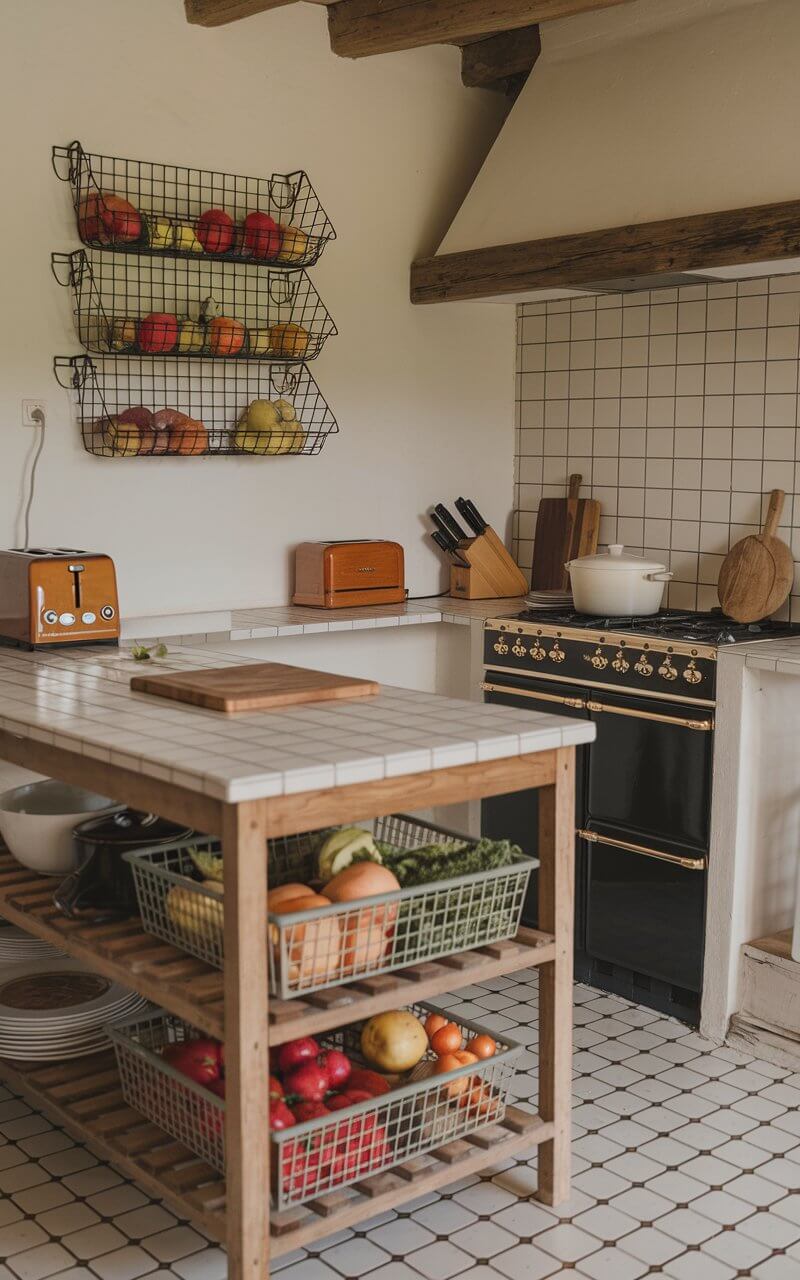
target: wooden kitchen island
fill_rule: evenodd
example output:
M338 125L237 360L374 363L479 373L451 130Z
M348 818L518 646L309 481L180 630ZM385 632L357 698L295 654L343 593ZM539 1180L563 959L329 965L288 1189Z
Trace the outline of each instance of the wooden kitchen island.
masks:
M67 919L52 906L53 883L0 854L0 914L226 1044L226 1179L124 1103L113 1053L49 1066L0 1062L0 1077L131 1177L228 1247L230 1280L265 1280L272 1258L303 1246L539 1144L539 1198L557 1204L569 1193L572 1026L572 954L575 745L593 738L593 725L564 718L460 701L399 689L385 689L375 698L230 717L130 692L129 679L141 668L124 654L77 648L47 655L0 649L0 759L79 785L223 838L225 884L225 974L143 932L138 919L100 926ZM268 998L266 840L331 825L474 800L525 788L539 788L540 930L521 929L516 939L286 1002ZM540 968L540 1077L538 1115L508 1107L505 1119L431 1153L280 1214L269 1212L268 1047L535 965ZM160 665L161 670L214 667L248 658L179 648Z

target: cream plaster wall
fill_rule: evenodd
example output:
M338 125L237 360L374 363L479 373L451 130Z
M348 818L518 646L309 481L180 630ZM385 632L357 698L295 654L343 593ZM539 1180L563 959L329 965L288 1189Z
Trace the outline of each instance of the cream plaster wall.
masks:
M20 399L41 396L48 403L48 437L40 471L32 529L34 541L108 550L117 562L124 613L137 614L284 602L288 596L291 547L305 538L368 536L396 538L405 545L411 594L433 593L443 587L441 558L425 536L420 514L435 500L470 491L492 521L506 521L512 501L514 310L489 307L412 308L408 299L408 266L417 254L434 250L488 148L503 110L498 96L461 88L457 50L440 48L355 62L335 58L328 45L324 10L301 3L213 31L186 25L182 0L37 0L0 5L0 108L2 115L4 197L0 205L3 281L0 317L0 546L21 541L19 493L34 436L20 426ZM53 381L52 355L80 350L72 329L69 296L50 277L49 252L78 247L67 187L56 180L50 166L50 147L77 138L96 152L259 174L306 168L339 233L312 277L340 328L313 370L342 428L316 459L102 460L83 452L68 395Z

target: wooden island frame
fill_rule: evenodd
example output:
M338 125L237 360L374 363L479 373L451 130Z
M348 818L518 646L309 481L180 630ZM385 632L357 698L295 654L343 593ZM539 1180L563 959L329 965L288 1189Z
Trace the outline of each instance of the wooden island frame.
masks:
M145 1188L227 1247L229 1280L268 1280L270 1256L280 1256L538 1145L538 1199L553 1205L570 1195L575 746L569 746L351 785L230 803L17 733L0 730L0 759L111 796L116 800L222 837L225 876L224 973L144 933L137 919L102 925L67 919L52 905L53 879L28 871L7 854L0 854L0 915L226 1042L226 1178L125 1104L112 1052L46 1066L0 1061L0 1078ZM436 1151L282 1213L269 1212L268 1048L301 1035L312 1035L402 1004L431 999L458 987L536 966L540 971L538 1115L509 1106L504 1121L442 1146ZM539 790L539 930L523 929L511 940L289 1001L269 1000L266 917L267 873L266 840L320 827L480 799L530 788Z

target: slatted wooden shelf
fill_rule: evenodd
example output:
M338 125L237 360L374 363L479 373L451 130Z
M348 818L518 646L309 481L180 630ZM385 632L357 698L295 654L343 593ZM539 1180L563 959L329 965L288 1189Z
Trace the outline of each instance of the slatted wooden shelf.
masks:
M52 903L56 881L23 868L5 851L0 854L0 915L111 978L136 991L213 1036L224 1040L224 977L220 971L143 932L138 918L112 924L98 925L65 917ZM269 1001L270 1043L279 1044L300 1036L317 1035L347 1022L369 1017L402 1004L430 999L453 989L552 961L554 953L553 935L522 928L516 938L435 961L422 963L397 972L316 993L305 999Z
M109 1161L182 1216L192 1219L223 1244L226 1237L226 1187L220 1174L124 1103L113 1053L106 1053L68 1063L36 1066L0 1060L0 1078L36 1106L40 1107L79 1140L88 1141ZM341 1191L332 1192L307 1205L271 1215L271 1257L275 1258L330 1235L332 1231L352 1227L411 1198L422 1195L516 1155L521 1150L552 1138L552 1126L533 1114L510 1107L502 1123L484 1129Z

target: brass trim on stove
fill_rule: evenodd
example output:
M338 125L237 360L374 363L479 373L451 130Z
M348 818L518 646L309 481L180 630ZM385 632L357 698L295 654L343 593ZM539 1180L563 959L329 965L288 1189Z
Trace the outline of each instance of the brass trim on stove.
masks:
M646 712L638 709L606 704L589 699L584 704L589 711L597 713L605 713L658 722L704 732L712 732L715 726L713 718L702 720L669 716L656 713Z
M608 846L673 864L692 871L704 871L706 867L706 858L692 858L671 854L634 843L601 835L596 832L583 829L577 829L576 834L580 839Z
M680 641L672 641L656 637L644 638L642 634L618 632L608 633L591 630L584 630L544 623L540 624L512 619L489 618L485 621L484 631L498 630L510 635L519 634L544 637L562 640L583 641L591 645L606 645L618 649L622 647L662 654L668 653L693 658L706 658L716 662L718 646Z
M651 688L645 689L630 687L620 684L609 684L597 681L589 677L555 675L538 669L534 670L484 663L484 671L505 675L558 683L567 683L573 685L585 684L590 686L592 690L600 690L615 693L623 693L650 699L678 703L684 706L713 708L716 703L712 700L696 698L687 699L678 695L658 692ZM513 689L514 694L521 691Z
M588 705L583 699L557 695L540 692L536 693L529 691L516 689L487 682L482 682L481 687L483 691L498 692L535 700L545 700L568 706L574 709L583 709Z

